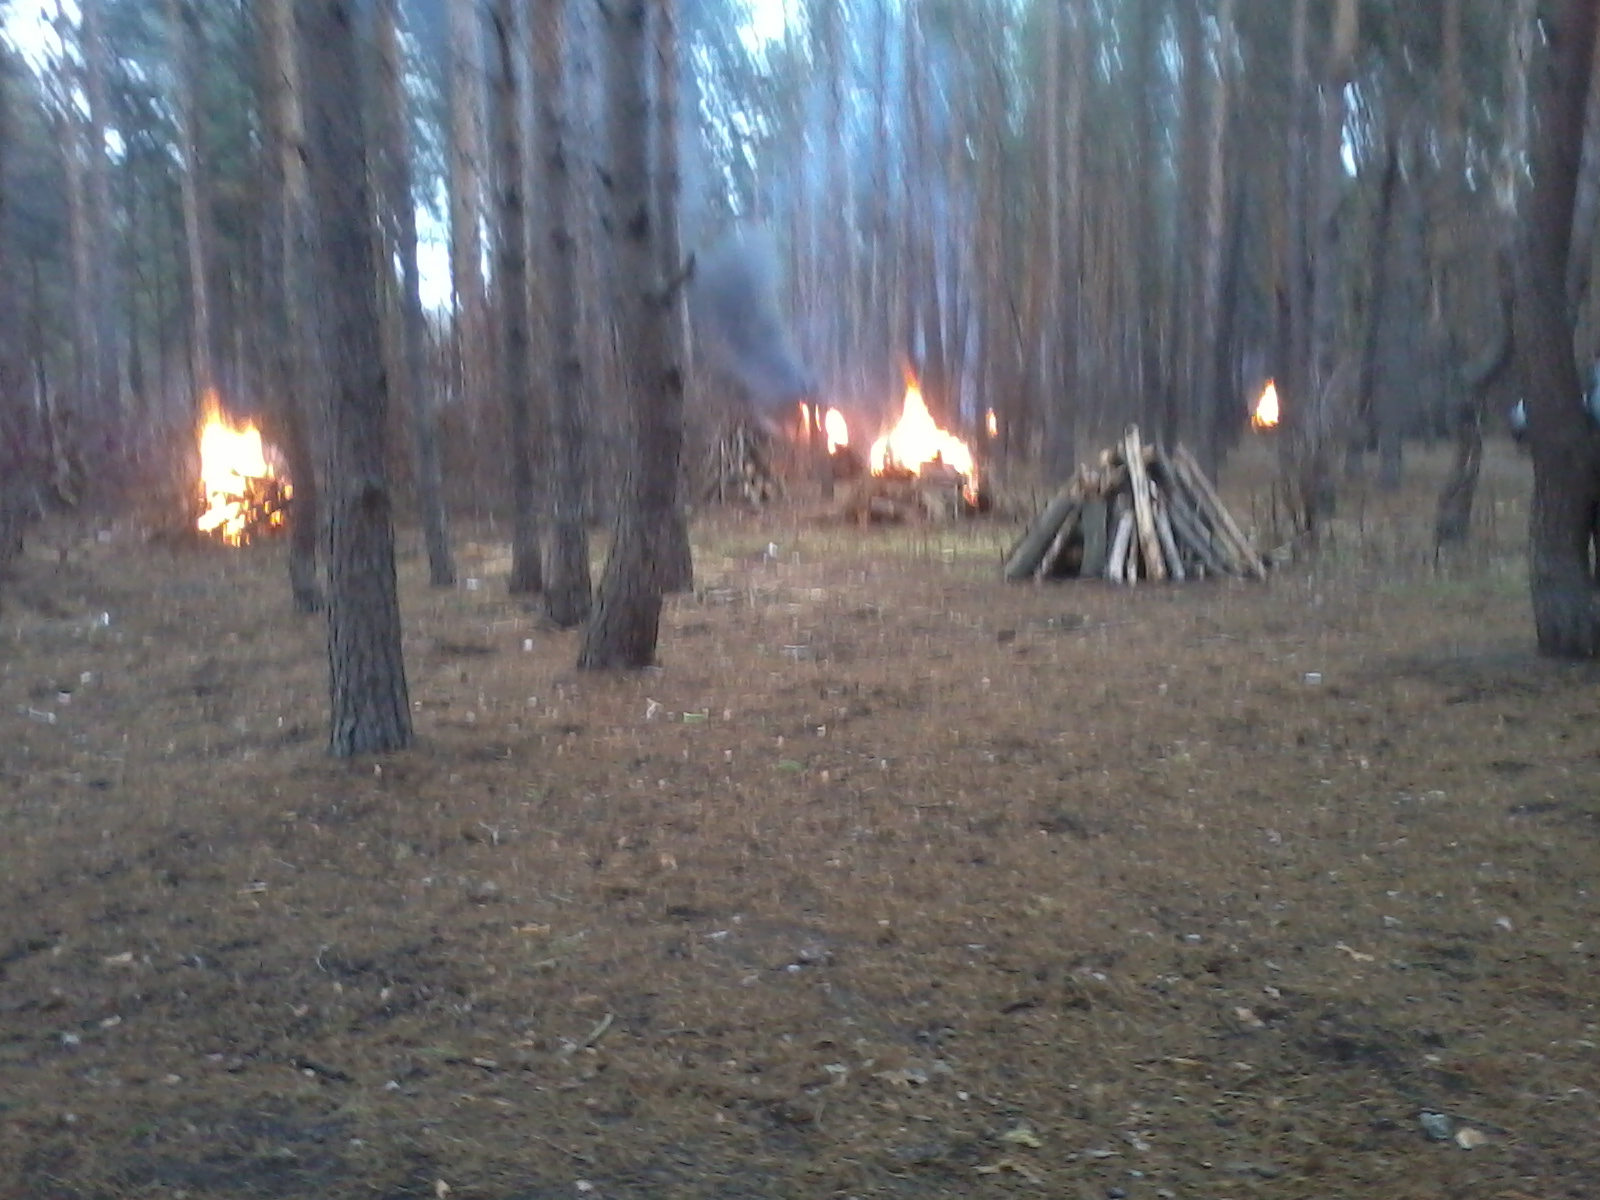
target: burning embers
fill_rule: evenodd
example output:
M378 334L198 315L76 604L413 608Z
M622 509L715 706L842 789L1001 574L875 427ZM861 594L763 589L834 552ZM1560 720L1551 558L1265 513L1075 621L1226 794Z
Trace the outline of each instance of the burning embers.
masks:
M195 525L200 532L228 545L242 545L281 529L293 488L281 479L268 457L260 433L253 423L235 425L222 414L214 394L207 398L199 432L201 498L204 508Z

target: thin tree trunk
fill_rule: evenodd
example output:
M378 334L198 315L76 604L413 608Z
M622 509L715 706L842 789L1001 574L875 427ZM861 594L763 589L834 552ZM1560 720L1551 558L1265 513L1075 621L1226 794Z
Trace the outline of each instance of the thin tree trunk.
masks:
M21 348L19 287L0 287L0 585L8 565L22 554L35 468L31 452L32 437L21 377ZM0 69L0 181L9 178L8 169L12 142L11 113L12 109L8 73ZM0 185L0 278L12 282L12 236L9 189Z
M1065 480L1074 468L1073 425L1075 415L1062 370L1063 324L1063 228L1074 215L1063 201L1064 170L1063 159L1069 134L1064 96L1064 71L1065 25L1069 19L1065 2L1045 5L1043 21L1043 110L1038 125L1044 144L1043 167L1044 183L1039 216L1045 223L1044 260L1040 267L1043 289L1040 336L1035 340L1036 366L1044 425L1044 468L1048 479Z
M288 570L293 604L302 613L321 611L324 601L317 565L319 538L317 455L312 442L313 414L312 352L306 335L310 296L307 209L300 79L292 0L264 0L257 10L263 54L263 107L266 132L267 219L263 236L263 303L272 337L267 366L274 384L268 417L287 460L293 489L289 518Z
M1484 420L1493 386L1513 362L1513 312L1507 277L1508 271L1502 254L1497 276L1501 300L1500 324L1496 340L1481 359L1461 372L1464 393L1456 417L1452 466L1440 491L1435 516L1435 551L1464 543L1470 534L1473 505L1481 467Z
M366 162L359 84L356 25L358 0L298 0L300 44L307 91L307 174L316 216L321 310L316 326L322 333L326 384L323 408L329 580L330 752L339 757L394 751L411 743L412 726L402 648L392 527L393 502L385 465L387 382L382 362L372 231L372 207L366 173L350 166Z
M1453 463L1439 493L1435 524L1435 551L1467 541L1480 472L1484 421L1492 384L1512 361L1512 321L1508 255L1503 248L1496 260L1496 284L1501 303L1498 340L1482 371L1473 366L1459 373L1465 393L1455 413ZM1462 0L1446 0L1441 11L1441 39L1443 51L1443 104L1439 122L1441 147L1436 225L1448 226L1458 219L1467 200L1464 127L1466 103ZM1502 105L1508 143L1514 135L1512 106L1526 103L1526 62L1521 49L1525 35L1518 25L1532 26L1532 0L1518 0L1507 17L1509 32ZM1488 215L1498 226L1509 219L1512 210L1505 205L1512 193L1503 193Z
M487 299L484 286L482 226L485 204L483 159L485 154L483 21L480 0L447 0L449 52L447 183L453 313L453 335L457 398L470 422L475 420L491 388L490 346Z
M1374 199L1370 247L1366 256L1370 292L1361 346L1361 357L1347 449L1347 476L1356 476L1362 469L1362 460L1372 441L1381 437L1380 380L1385 391L1395 386L1394 369L1399 366L1391 349L1400 332L1391 326L1396 308L1406 308L1397 302L1396 290L1402 287L1403 265L1395 260L1394 213L1401 172L1401 136L1393 113L1387 113L1378 134L1376 194ZM1401 321L1409 322L1416 315L1405 311Z
M56 445L58 495L63 502L74 506L79 498L79 470L64 468L78 457L85 424L92 422L91 397L93 389L94 331L92 294L94 285L93 250L84 180L82 120L70 102L55 120L63 156L68 246L71 267L72 361L71 392L66 404L58 406L56 425L62 435Z
M1336 480L1332 465L1333 451L1347 422L1350 389L1342 382L1340 329L1345 295L1342 266L1343 239L1339 216L1346 175L1343 158L1347 88L1353 68L1360 11L1356 0L1337 0L1325 74L1320 89L1315 215L1312 249L1313 278L1311 297L1311 374L1308 399L1311 408L1307 470L1303 478L1308 517L1331 517L1336 500Z
M1596 525L1600 520L1600 433L1583 406L1584 388L1575 363L1572 315L1567 308L1567 283L1586 103L1593 70L1598 5L1583 0L1545 4L1541 13L1547 48L1538 89L1539 129L1533 148L1531 200L1522 224L1514 278L1516 343L1528 412L1534 476L1529 577L1539 651L1545 655L1590 658L1600 656L1600 593L1595 574Z
M1225 287L1224 275L1228 211L1228 137L1232 107L1231 85L1235 59L1234 24L1236 0L1221 0L1217 16L1216 73L1212 83L1206 133L1206 173L1202 212L1202 238L1197 321L1190 353L1190 372L1195 384L1194 405L1190 418L1200 464L1214 477L1221 464L1220 416L1224 403L1223 357L1218 346Z
M90 297L92 334L90 379L93 411L106 437L121 426L120 367L117 301L120 291L114 242L114 226L107 135L109 105L107 96L108 52L103 24L103 0L80 0L87 134L85 173L88 235L91 241L92 288Z
M496 249L496 298L501 320L500 387L508 422L508 477L510 488L512 561L508 584L513 595L533 595L543 590L539 519L539 498L534 469L533 409L527 273L528 267L524 161L518 82L519 43L515 35L517 6L512 0L495 0L492 15L497 61L492 94L492 113L497 160L495 245Z
M188 0L167 0L168 33L172 49L177 92L174 105L178 115L179 149L183 167L179 183L185 235L191 316L191 382L198 403L209 403L216 395L215 351L209 271L211 236L206 158L200 146L198 79L198 17Z
M676 512L677 447L681 442L683 382L679 364L672 359L673 295L660 276L659 232L651 221L652 197L648 173L651 112L646 58L649 4L644 0L618 0L605 10L610 117L609 225L622 287L621 316L623 343L630 360L626 375L631 404L631 443L623 499L595 610L588 624L577 664L582 669L643 668L655 661L664 589L661 558L651 542ZM673 6L673 0L659 0L661 7Z
M686 273L677 206L681 188L679 164L679 54L677 0L667 0L654 5L655 108L656 142L655 214L661 277L667 290L663 298L668 360L682 373L687 359L687 314L682 288L676 284ZM658 580L667 594L686 592L693 588L693 559L679 487L675 485L672 505L652 543L658 559ZM662 441L653 451L671 458L676 473L682 461L683 433L681 420L659 430Z
M551 434L546 462L550 486L550 537L544 593L547 616L561 628L573 627L588 617L592 601L587 520L588 511L583 419L589 403L579 330L579 281L572 225L576 208L568 113L571 100L567 67L568 11L566 0L538 0L534 8L531 35L539 86L536 104L539 156L542 167L546 347L551 359Z
M408 418L416 500L427 550L431 586L452 587L456 579L444 501L437 404L427 385L425 350L427 333L418 260L418 239L403 61L399 32L399 0L379 0L377 15L380 102L377 107L380 128L377 140L396 257L401 265L401 347L395 386Z

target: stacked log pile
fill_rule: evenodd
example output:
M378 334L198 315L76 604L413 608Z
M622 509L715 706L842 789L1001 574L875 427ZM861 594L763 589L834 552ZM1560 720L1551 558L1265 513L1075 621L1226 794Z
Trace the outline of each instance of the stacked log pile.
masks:
M893 465L876 474L857 473L855 477L841 482L834 510L835 518L860 524L893 524L924 520L940 523L971 515L976 511L967 494L967 476L945 465L930 462L918 473Z
M775 450L773 436L758 425L743 420L725 427L710 448L705 465L703 495L706 500L720 504L741 504L761 509L782 496L783 490L781 478L773 463Z
M1131 426L1121 442L1100 454L1098 466L1080 466L1071 481L1059 491L1008 555L1003 574L1007 580L1078 578L1101 578L1117 583L1220 577L1265 578L1266 567L1187 448L1180 444L1170 453L1156 444L1143 441L1136 426Z

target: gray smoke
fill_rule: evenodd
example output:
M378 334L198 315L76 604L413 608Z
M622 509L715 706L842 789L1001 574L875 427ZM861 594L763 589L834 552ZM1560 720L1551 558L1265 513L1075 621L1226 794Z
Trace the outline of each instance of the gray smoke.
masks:
M766 228L747 224L737 226L697 256L688 300L698 352L713 369L731 378L743 387L751 403L763 413L775 413L815 394L818 383L800 359L779 302L781 275L776 242Z

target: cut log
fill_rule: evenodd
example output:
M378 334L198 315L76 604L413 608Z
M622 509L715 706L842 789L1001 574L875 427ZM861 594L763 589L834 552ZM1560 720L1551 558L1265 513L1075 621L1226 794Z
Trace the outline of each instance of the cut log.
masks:
M1075 504L1060 524L1047 552L1044 554L1036 571L1036 578L1043 579L1051 577L1056 574L1061 558L1080 523L1082 508L1081 504Z
M1006 580L1015 582L1032 578L1050 547L1062 523L1078 503L1078 499L1070 484L1059 492L1013 550L1004 568L1003 575Z
M1158 535L1165 558L1169 575L1174 581L1186 581L1187 573L1174 534L1167 506L1158 489L1152 484L1152 502Z
M1148 578L1155 580L1166 579L1167 572L1156 526L1150 491L1150 478L1146 468L1143 446L1137 426L1130 426L1125 436L1123 457L1128 470L1140 546Z
M1185 477L1185 481L1198 498L1203 498L1211 511L1207 514L1239 555L1249 574L1262 579L1266 576L1265 564L1235 523L1227 509L1186 446L1179 444L1174 451L1173 463Z
M1215 538L1198 520L1191 510L1176 496L1169 494L1168 515L1174 532L1184 547L1194 555L1210 574L1223 576L1241 573L1240 569L1232 565L1218 547Z
M1214 557L1222 564L1224 574L1243 576L1250 574L1248 560L1232 540L1223 532L1220 519L1214 516L1214 507L1199 488L1193 483L1191 473L1169 460L1167 464L1168 480L1167 496L1175 524L1180 533L1188 531L1200 542L1209 548Z
M1080 577L1089 578L1103 577L1106 572L1109 546L1108 539L1109 506L1103 498L1097 497L1085 502L1080 519L1084 542L1083 556L1079 571Z
M1112 541L1105 573L1107 580L1116 583L1124 582L1127 564L1133 559L1133 544L1135 517L1131 508L1121 512Z

